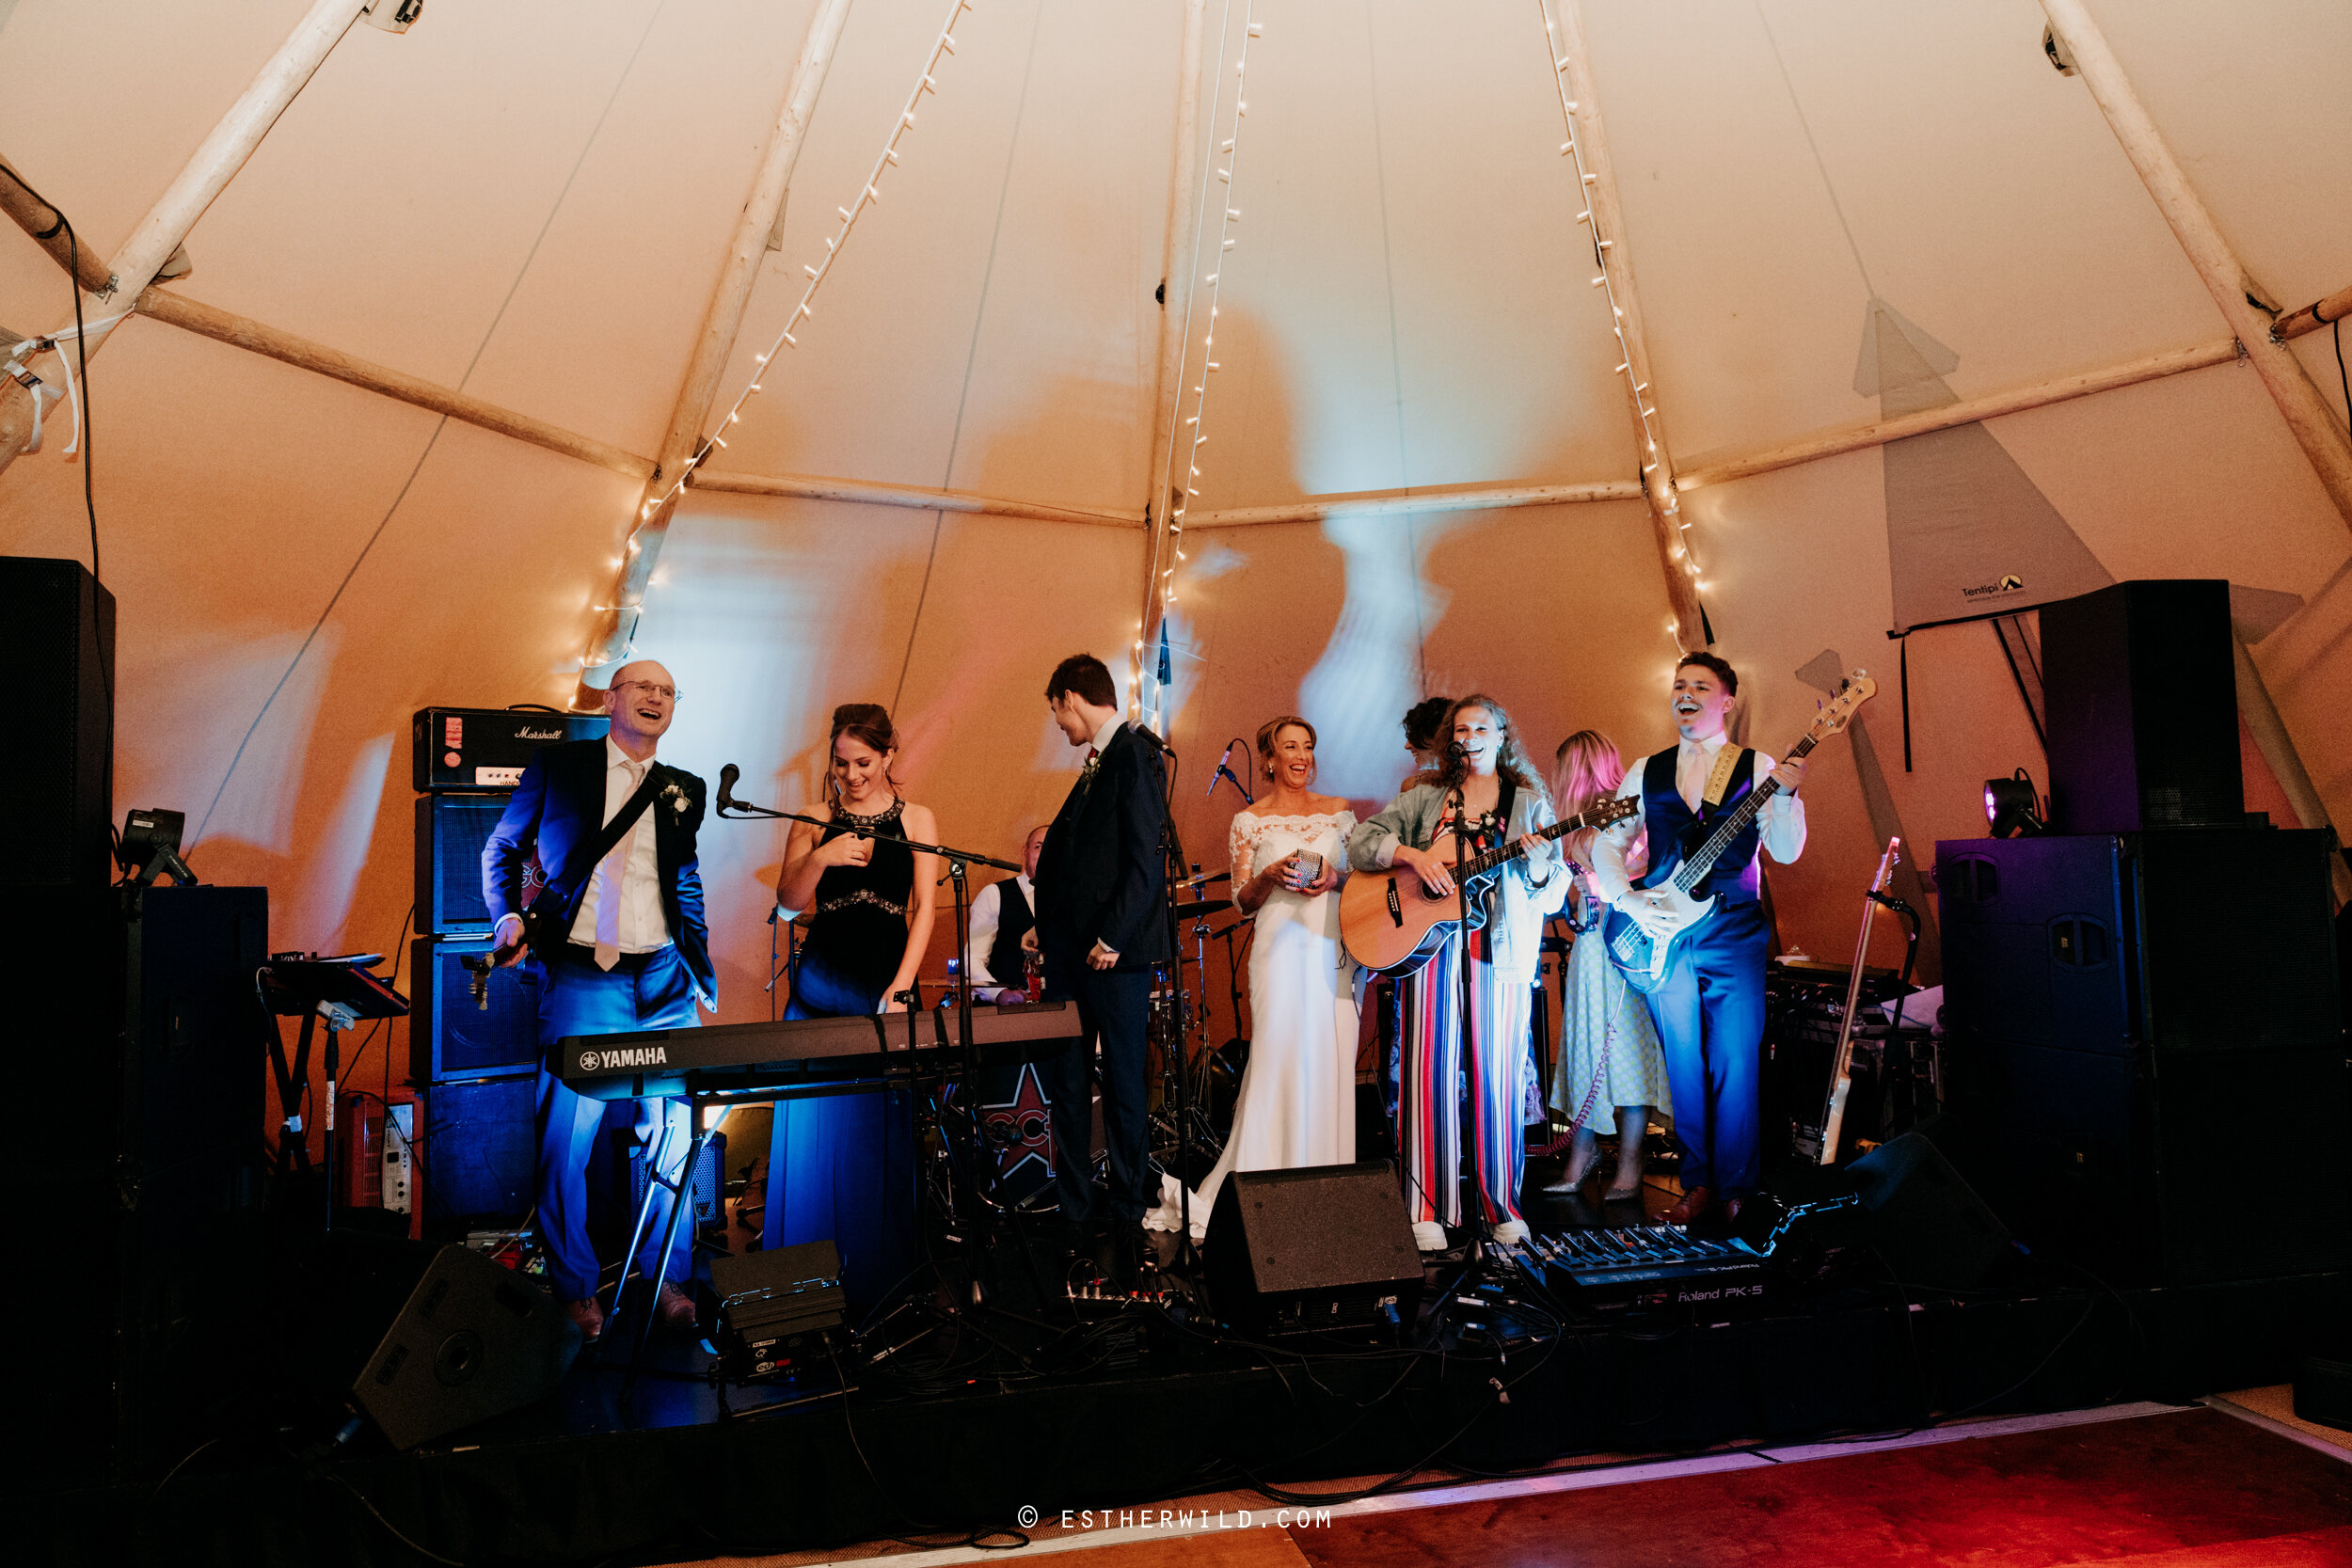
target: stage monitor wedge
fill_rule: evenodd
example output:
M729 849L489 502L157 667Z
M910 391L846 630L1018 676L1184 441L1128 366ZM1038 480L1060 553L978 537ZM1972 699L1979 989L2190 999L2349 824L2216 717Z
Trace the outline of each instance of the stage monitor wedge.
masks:
M2052 828L2059 833L2116 833L2181 828L2242 826L2245 811L2228 582L2219 579L2131 580L2040 609Z
M354 1385L352 1395L395 1448L403 1449L536 1402L552 1391L580 1349L580 1329L538 1283L458 1243L442 1247Z
M1220 1317L1259 1333L1290 1333L1374 1328L1388 1323L1390 1310L1406 1325L1413 1321L1422 1276L1422 1263L1391 1168L1383 1162L1232 1173L1218 1196L1208 1230L1206 1259L1215 1307Z

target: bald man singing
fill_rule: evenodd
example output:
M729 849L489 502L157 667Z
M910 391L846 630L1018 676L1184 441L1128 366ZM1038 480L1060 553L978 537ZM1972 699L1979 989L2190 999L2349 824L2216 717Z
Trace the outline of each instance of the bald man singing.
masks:
M549 1051L564 1037L697 1024L696 1004L716 1008L696 845L707 793L701 778L655 761L656 747L674 719L678 694L672 674L660 663L643 659L615 670L605 700L612 725L606 738L548 745L533 755L483 854L485 891L498 945L514 963L527 952L523 872L534 850L547 888L529 902L539 947L528 956L539 973L539 1037ZM590 1341L599 1336L601 1270L587 1230L585 1166L605 1105L571 1091L542 1064L538 1084L537 1221L556 1293ZM649 1153L669 1127L666 1174L674 1179L691 1132L686 1101L638 1101L637 1135ZM683 1331L694 1323L693 1301L680 1284L691 1273L691 1225L681 1225L656 1310L663 1326ZM657 1188L658 1202L637 1263L650 1275L657 1268L668 1214L668 1193Z

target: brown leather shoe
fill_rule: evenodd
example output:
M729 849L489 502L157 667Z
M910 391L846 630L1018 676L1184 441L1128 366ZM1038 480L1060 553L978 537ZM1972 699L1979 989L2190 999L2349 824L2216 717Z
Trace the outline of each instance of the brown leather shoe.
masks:
M564 1302L563 1307L564 1311L580 1328L583 1345L596 1342L600 1336L605 1317L596 1301L592 1298Z
M1712 1206L1710 1191L1706 1187L1700 1186L1686 1190L1673 1206L1661 1216L1662 1222L1672 1226L1686 1227L1706 1214Z
M697 1325L697 1311L693 1296L675 1283L665 1283L661 1289L656 1309L657 1322L665 1329L680 1333L692 1333Z

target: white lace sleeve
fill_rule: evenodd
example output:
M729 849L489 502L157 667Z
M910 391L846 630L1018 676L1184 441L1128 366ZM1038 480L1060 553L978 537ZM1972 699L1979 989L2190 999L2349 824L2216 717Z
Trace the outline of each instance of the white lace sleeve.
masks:
M1255 875L1251 865L1254 836L1249 828L1249 814L1237 812L1232 818L1229 835L1229 860L1232 887L1237 890Z

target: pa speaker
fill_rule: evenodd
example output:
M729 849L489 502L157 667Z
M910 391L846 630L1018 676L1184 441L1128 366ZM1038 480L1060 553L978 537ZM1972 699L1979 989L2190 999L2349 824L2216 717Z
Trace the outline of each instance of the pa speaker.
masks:
M442 1248L354 1385L353 1396L396 1448L404 1449L536 1402L552 1391L580 1348L580 1329L550 1296L530 1279L458 1243Z
M2113 833L2185 827L2229 827L2242 823L2244 803L2228 582L2218 579L2128 581L2040 609L2053 830L2066 833Z
M1849 1167L1866 1209L1872 1214L1875 1248L1896 1278L1905 1283L1961 1290L1976 1285L2010 1244L2010 1234L1927 1136L1909 1132L1876 1148Z
M1232 1173L1216 1199L1208 1231L1206 1264L1215 1304L1224 1320L1256 1332L1285 1333L1358 1328L1413 1320L1422 1277L1422 1262L1391 1168L1382 1163Z
M0 774L0 815L10 826L8 855L0 858L0 885L103 887L112 879L110 767L113 720L115 608L113 596L76 561L0 556L0 599L9 606L19 679L15 751L25 762Z
M538 1022L540 975L534 965L517 964L489 972L482 1004L473 1001L470 974L463 967L464 958L485 957L493 950L487 935L475 937L419 938L411 944L412 1010L409 1025L409 1079L419 1085L530 1072L538 1067L541 1055Z

